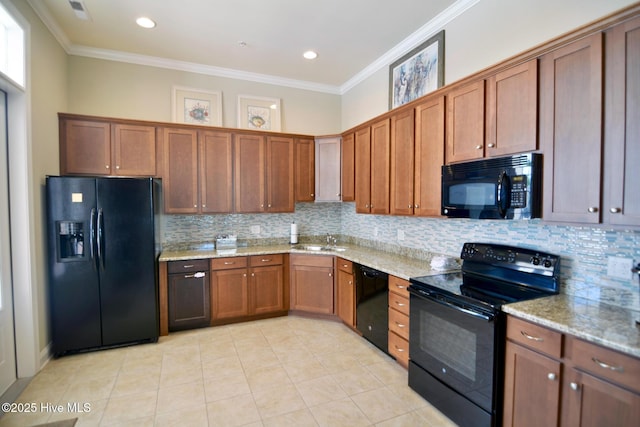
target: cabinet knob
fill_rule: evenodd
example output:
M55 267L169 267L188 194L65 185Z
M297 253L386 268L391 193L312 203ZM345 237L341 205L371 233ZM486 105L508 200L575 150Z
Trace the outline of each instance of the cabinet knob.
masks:
M420 207L419 203L418 205L417 203L414 207L417 209Z
M493 148L495 147L495 143L489 143L488 146L489 148Z
M268 204L268 208L271 208L273 206L270 204Z
M197 205L194 205L194 208L197 208Z
M548 376L548 379L552 381L556 380L557 377L555 373L548 373L547 378Z
M120 168L119 164L118 166L117 164L116 169L119 170Z
M411 203L410 205L409 203L408 208L411 209L412 207Z
M245 273L244 272L243 277L247 277L247 274Z
M111 167L109 165L105 165L105 168L108 169Z
M314 193L311 193L310 196L313 197L315 196Z
M621 212L621 208L615 207L611 208L610 207L610 212L616 214L614 213L619 213Z
M579 386L577 383L573 382L570 383L570 388L575 391L578 391L580 387Z
M204 204L203 203L202 208L206 208L206 204Z
M352 283L354 282L350 280L348 283L350 285L354 284Z
M369 204L365 204L365 207L368 208L370 207Z
M589 207L588 210L589 213L597 213L598 211L598 207Z
M332 273L329 273L329 277L332 277Z
M479 144L480 145L476 145L475 149L478 150L482 149L483 147L483 145Z
M264 208L264 204L261 204L260 207L263 208Z

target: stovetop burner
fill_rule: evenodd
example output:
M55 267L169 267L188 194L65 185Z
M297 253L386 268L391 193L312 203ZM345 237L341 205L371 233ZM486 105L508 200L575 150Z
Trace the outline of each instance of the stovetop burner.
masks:
M533 299L539 297L558 293L558 278L560 267L560 258L555 255L534 250L509 246L480 243L465 243L461 252L463 262L461 272L411 278L411 287L427 289L431 292L440 292L444 295L469 301L479 301L498 309L504 304Z

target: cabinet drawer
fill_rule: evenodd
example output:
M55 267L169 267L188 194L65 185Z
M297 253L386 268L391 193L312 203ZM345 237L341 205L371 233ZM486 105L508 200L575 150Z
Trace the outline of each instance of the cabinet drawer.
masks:
M544 327L510 316L507 321L507 338L513 341L558 359L562 357L562 334Z
M402 296L409 298L408 286L410 285L409 281L390 275L388 279L388 283L389 291L393 292Z
M270 254L268 255L259 255L250 257L250 267L266 266L275 265L279 265L283 264L283 254Z
M401 337L407 340L409 339L409 316L405 314L399 312L393 309L390 309L388 314L389 318L389 330L395 333Z
M322 267L326 267L333 268L333 256L315 255L305 255L295 254L290 256L291 265L303 266Z
M404 314L408 316L409 314L409 298L404 297L393 292L389 292L388 296L389 306L391 308L399 311Z
M215 258L211 260L211 270L220 270L242 268L247 268L247 257L226 257L224 258Z
M388 350L391 355L402 365L406 368L408 366L409 356L409 342L401 337L392 332L388 334Z
M591 373L597 377L608 380L628 388L636 392L640 392L640 359L578 339L572 337L568 339L567 346L569 350L567 352L576 369L583 370Z
M209 259L199 259L197 260L190 260L172 261L168 262L168 270L167 270L169 274L178 274L188 272L206 271L209 270Z
M353 264L351 261L341 258L337 258L337 263L338 269L347 273L352 274L353 274Z

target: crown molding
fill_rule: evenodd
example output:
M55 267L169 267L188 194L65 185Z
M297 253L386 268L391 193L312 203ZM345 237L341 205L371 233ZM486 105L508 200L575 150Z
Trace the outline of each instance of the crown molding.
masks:
M379 58L340 86L329 85L231 69L144 55L134 54L73 44L59 26L42 1L27 0L35 12L66 52L70 55L86 57L189 72L207 75L255 82L318 92L340 95L344 94L383 68L387 67L396 59L438 32L448 23L482 0L458 0L453 4L384 54Z

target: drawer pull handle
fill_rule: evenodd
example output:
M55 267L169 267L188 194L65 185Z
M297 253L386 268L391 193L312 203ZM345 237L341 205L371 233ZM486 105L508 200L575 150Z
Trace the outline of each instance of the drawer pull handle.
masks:
M396 323L395 321L396 325L400 328L403 328L407 326L396 321Z
M405 289L405 286L400 285L396 285L397 288L400 289Z
M231 265L235 264L235 261L226 261L225 260L224 265Z
M405 306L407 304L401 303L396 301L395 304L401 307Z
M521 331L521 334L526 338L533 341L539 342L543 342L544 340L543 338L537 337L530 335L526 332L525 331Z
M406 351L404 349L399 347L396 345L394 345L395 349L399 352L402 352Z
M193 265L183 265L183 268L192 268L195 266Z
M592 361L597 364L604 369L608 369L617 372L624 372L624 368L621 366L614 366L607 363L601 361L597 358L596 357L592 357Z
M343 268L347 268L349 266L347 264L343 264Z
M271 260L272 259L264 258L260 260L262 261L260 262L270 262Z

